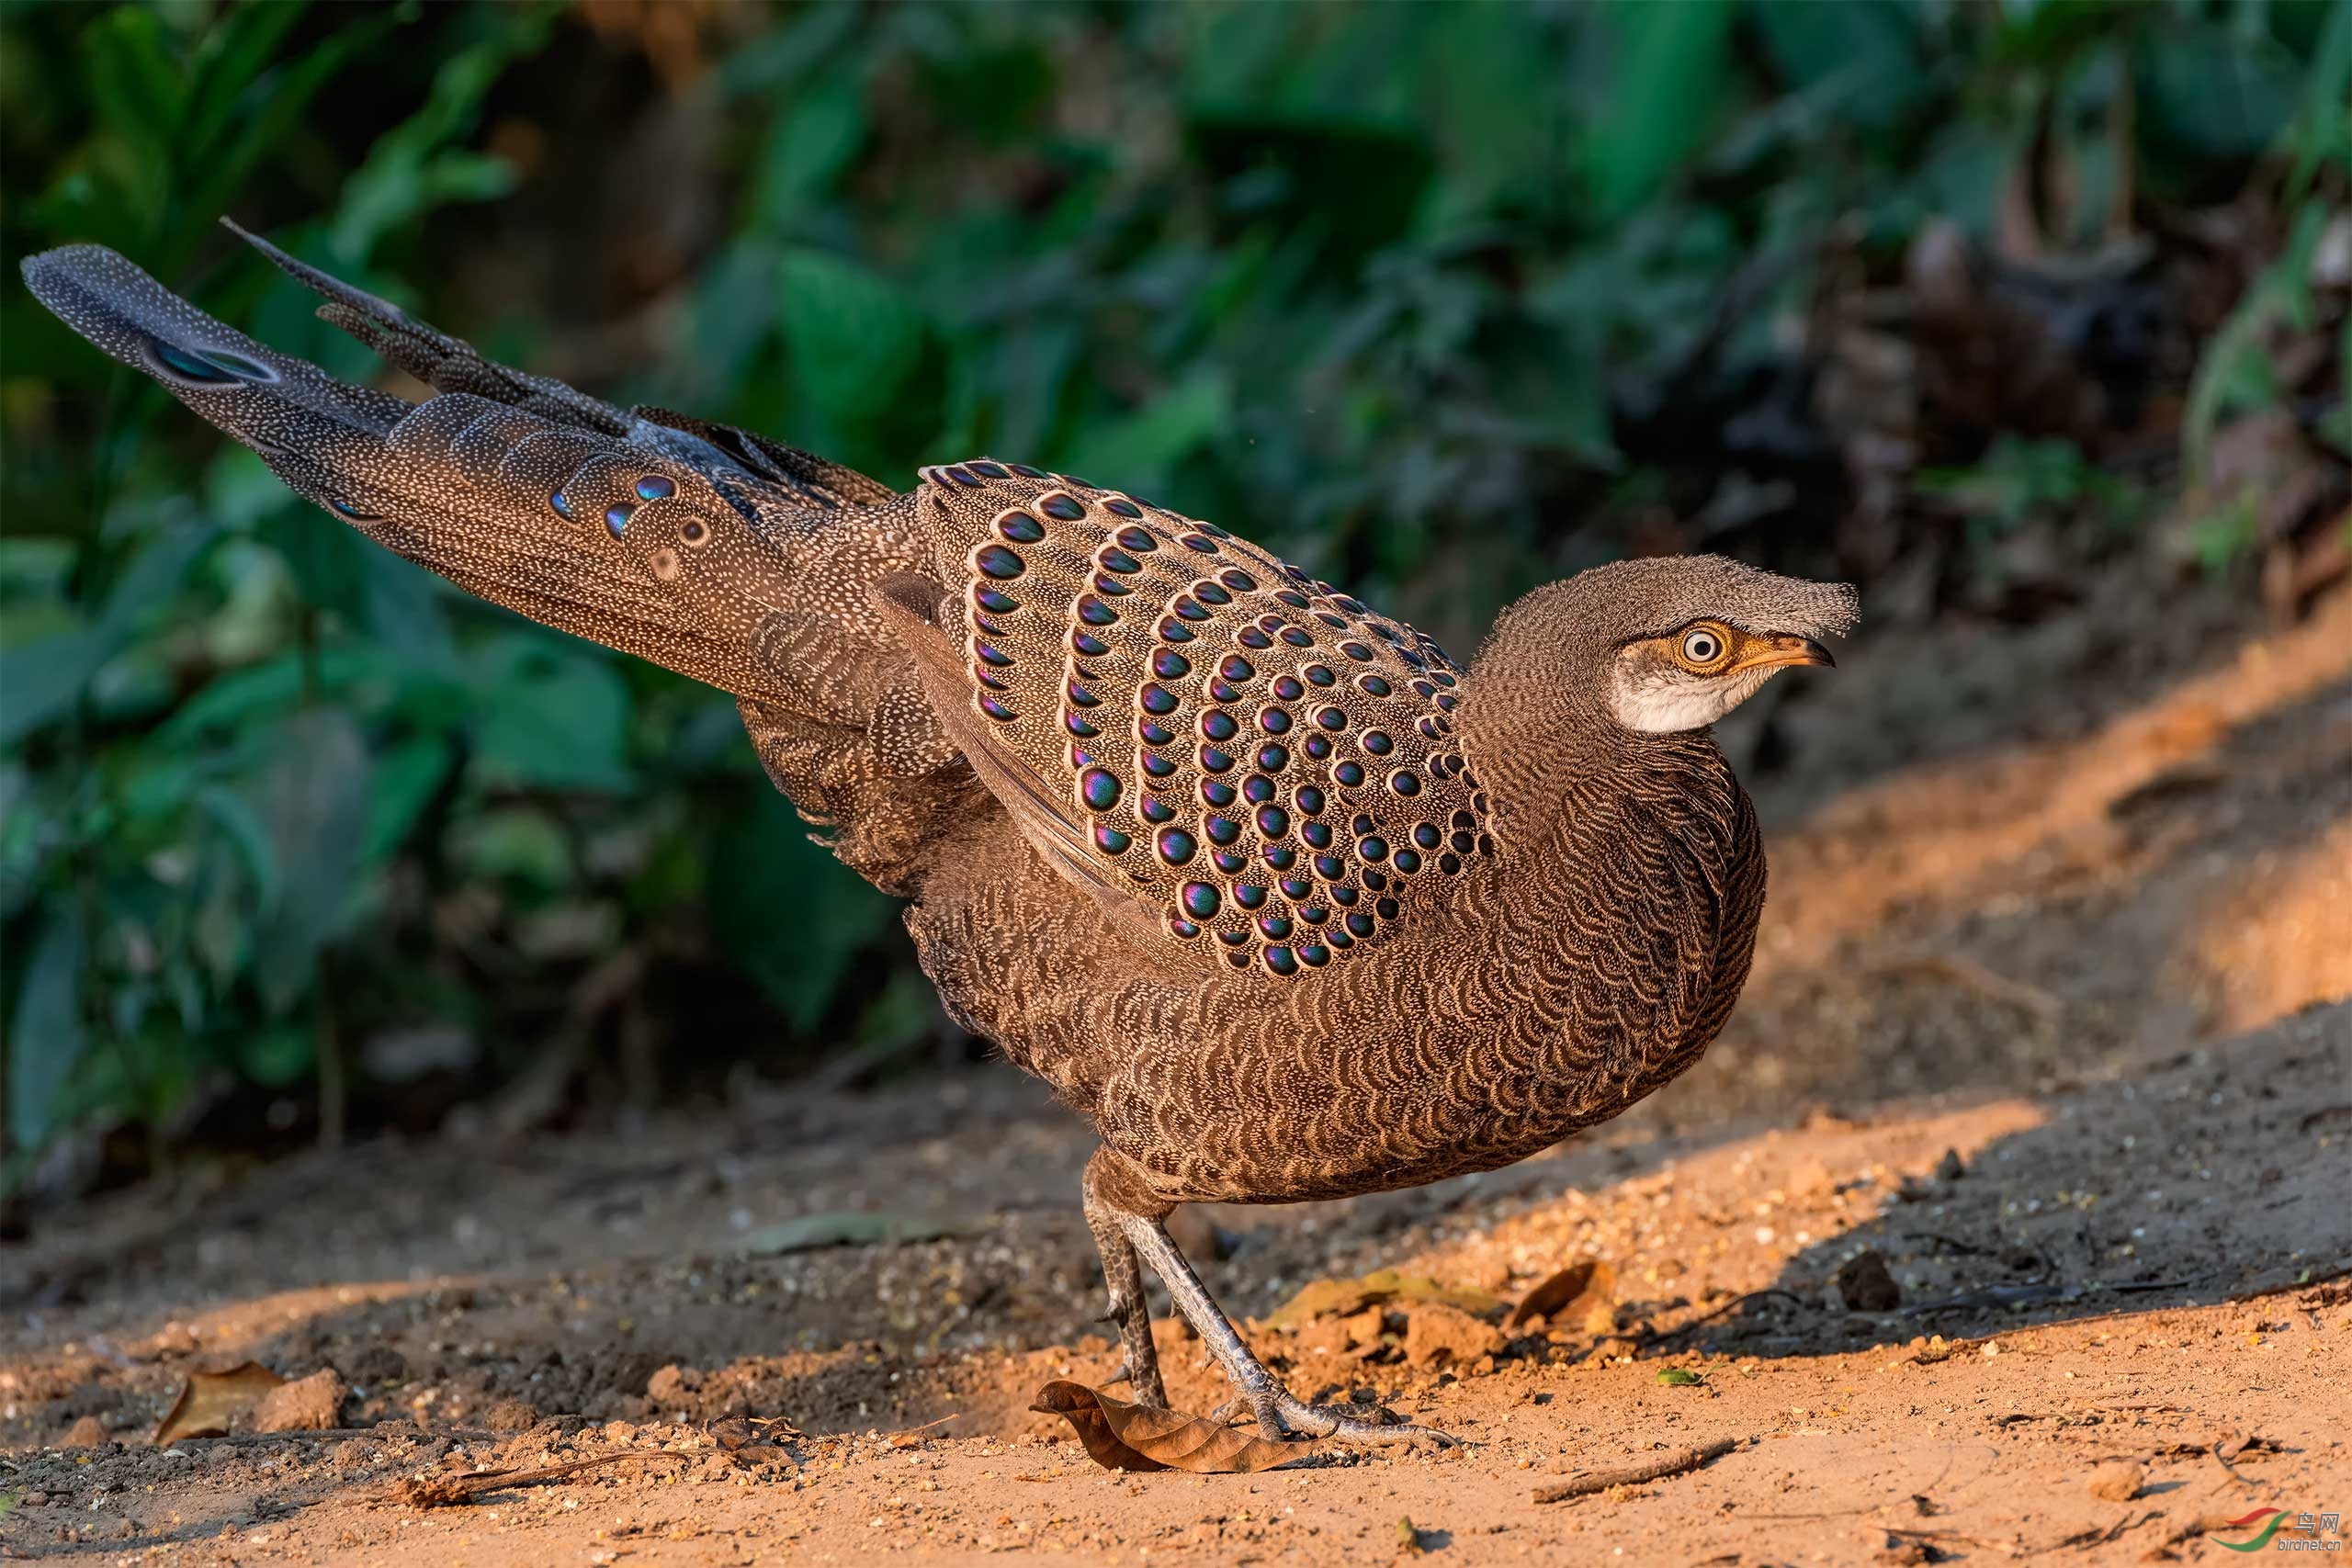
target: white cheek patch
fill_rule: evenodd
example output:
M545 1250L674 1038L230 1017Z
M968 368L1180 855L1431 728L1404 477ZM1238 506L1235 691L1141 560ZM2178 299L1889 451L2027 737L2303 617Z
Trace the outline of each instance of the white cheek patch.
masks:
M1619 722L1633 730L1646 733L1672 733L1698 728L1715 723L1741 703L1776 671L1777 666L1752 670L1729 679L1699 677L1667 666L1638 670L1632 661L1621 658L1612 681L1612 704Z

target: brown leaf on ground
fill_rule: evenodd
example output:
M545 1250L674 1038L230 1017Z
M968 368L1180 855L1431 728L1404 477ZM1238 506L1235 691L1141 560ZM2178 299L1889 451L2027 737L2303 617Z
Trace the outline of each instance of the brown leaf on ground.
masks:
M67 1449L101 1447L111 1440L103 1425L96 1416L85 1415L78 1419L69 1430L60 1445Z
M1449 1364L1459 1367L1499 1351L1506 1342L1502 1334L1485 1320L1442 1303L1426 1303L1416 1305L1410 1312L1404 1348L1407 1362L1420 1368Z
M1381 1269L1355 1279L1326 1279L1310 1281L1263 1321L1269 1327L1292 1328L1323 1316L1352 1317L1368 1307L1393 1302L1434 1302L1481 1316L1499 1312L1506 1304L1501 1299L1483 1291L1448 1287L1429 1277L1404 1275L1394 1269Z
M1607 1333L1614 1327L1615 1282L1612 1266L1601 1259L1585 1259L1555 1272L1529 1290L1511 1311L1505 1326L1516 1328L1542 1317L1564 1325L1574 1325L1594 1334Z
M1217 1421L1119 1401L1072 1381L1057 1380L1041 1387L1031 1409L1068 1419L1094 1462L1105 1468L1144 1472L1170 1468L1194 1473L1251 1472L1279 1466L1313 1451L1311 1443L1274 1441L1241 1433Z
M286 1380L260 1364L249 1360L220 1371L191 1372L151 1439L157 1448L187 1438L226 1435L234 1420Z

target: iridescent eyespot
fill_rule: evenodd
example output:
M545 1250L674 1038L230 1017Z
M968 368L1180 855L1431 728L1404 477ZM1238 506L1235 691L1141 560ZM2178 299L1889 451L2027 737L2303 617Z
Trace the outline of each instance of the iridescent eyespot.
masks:
M1295 802L1297 808L1301 813L1310 816L1318 814L1325 808L1326 799L1323 791L1315 785L1302 785L1296 792Z
M1181 542L1187 547L1202 554L1216 554L1218 547L1213 541L1203 534L1187 534L1181 536Z
M1291 755L1286 747L1277 743L1270 742L1261 746L1255 754L1255 765L1268 773L1278 773L1286 766Z
M1178 680L1189 673L1192 668L1191 661L1184 656L1170 649L1155 649L1152 661L1152 673L1163 680Z
M1351 658L1362 661L1368 661L1374 657L1373 650L1366 645L1360 642L1351 641L1341 644L1341 650Z
M1228 818L1218 816L1210 816L1204 825L1204 831L1212 843L1222 846L1234 842L1241 831L1240 824Z
M1236 569L1227 569L1219 573L1220 580L1228 587L1239 592L1252 592L1259 586L1256 580L1242 570Z
M1050 517L1062 521L1077 521L1084 516L1084 506L1066 493L1053 492L1040 499L1036 507Z
M1116 548L1105 547L1097 557L1100 565L1108 570L1125 575L1136 573L1141 570L1141 564L1135 557Z
M1351 761L1344 761L1335 765L1332 771L1333 779L1343 787L1354 787L1362 784L1365 776L1364 770L1358 764Z
M1417 774L1410 771L1400 769L1391 774L1387 781L1389 789L1399 796L1409 797L1418 795L1422 788L1422 783Z
M1304 694L1304 687L1296 678L1283 674L1273 682L1272 690L1277 698L1285 701L1295 701Z
M1358 686L1368 694L1376 696L1388 696L1394 689L1385 679L1374 674L1365 674L1358 678Z
M1009 581L1019 577L1026 570L1026 563L1020 555L1004 546L992 544L983 547L974 554L974 563L983 574L1000 581Z
M1316 723L1324 729L1336 731L1344 728L1348 721L1344 711L1335 706L1326 706L1317 710L1313 716Z
M967 461L964 466L975 473L993 479L1003 479L1009 476L1005 466L988 460Z
M1179 644L1193 640L1194 633L1174 616L1161 618L1156 628L1157 635L1164 641Z
M1165 746L1176 739L1175 731L1147 716L1137 721L1137 737L1150 746Z
M1330 823L1311 820L1302 825L1301 835L1310 847L1320 850L1329 848L1333 840L1334 832ZM1306 808L1303 791L1298 807L1304 812ZM1317 797L1319 809L1319 792Z
M550 493L548 505L559 514L570 520L575 516L570 499L560 488Z
M1188 914L1198 919L1211 919L1217 913L1222 902L1221 895L1214 886L1200 882L1187 882L1182 888L1180 897L1184 908Z
M1393 750L1394 742L1388 735L1379 730L1365 731L1360 738L1359 743L1366 752L1375 756L1385 756Z
M1208 709L1202 714L1199 720L1199 728L1205 738L1214 741L1224 741L1232 739L1238 729L1238 722L1227 713L1221 709Z
M1244 909L1254 910L1263 906L1268 897L1268 889L1263 886L1246 882L1234 885L1231 891L1234 901Z
M975 584L972 592L973 602L981 610L993 615L1003 615L1014 613L1019 607L1019 602L1000 591L982 584Z
M1112 625L1118 620L1117 612L1092 595L1086 595L1078 600L1077 610L1080 618L1088 625L1101 626ZM1005 599L1003 595L998 593L997 598ZM1006 598L1007 604L1013 603Z
M1133 840L1129 835L1116 829L1098 824L1093 830L1094 840L1098 848L1106 853L1114 855L1122 853L1131 846Z
M1238 797L1238 793L1233 785L1219 779L1208 778L1202 780L1198 792L1205 805L1219 809L1232 806Z
M1119 515L1130 518L1140 518L1143 514L1141 509L1133 502L1118 496L1107 499L1104 504L1107 509Z
M1090 769L1080 776L1079 783L1080 796L1091 809L1097 812L1108 811L1117 803L1123 790L1117 776L1105 769Z
M1027 513L1016 509L1001 515L996 521L995 527L1002 537L1016 543L1035 543L1044 539L1046 531L1043 524Z
M987 716L998 722L1012 722L1018 716L1013 710L994 697L984 693L977 698L977 705Z
M1182 865L1190 862L1197 852L1197 843L1193 835L1181 828L1170 826L1159 829L1155 840L1158 854L1162 861L1170 865Z
M1192 592L1201 603L1216 605L1223 605L1232 603L1232 595L1214 581L1204 580L1193 585Z
M1082 630L1074 630L1070 638L1073 650L1083 656L1096 658L1106 656L1111 650L1108 644Z
M633 487L636 494L642 500L650 502L666 499L675 493L675 483L665 476L655 474L639 478Z
M1318 663L1306 666L1303 672L1308 682L1318 687L1329 687L1335 683L1336 676L1329 668Z
M1228 654L1221 660L1218 668L1220 675L1226 680L1236 682L1245 682L1252 679L1256 672L1254 667L1248 660L1238 654Z
M1145 712L1161 716L1174 712L1180 705L1178 697L1167 689L1156 683L1146 683L1138 693L1138 703Z

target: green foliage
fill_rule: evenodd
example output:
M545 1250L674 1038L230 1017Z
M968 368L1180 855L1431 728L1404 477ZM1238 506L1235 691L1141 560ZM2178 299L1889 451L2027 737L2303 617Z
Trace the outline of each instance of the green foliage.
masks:
M374 375L368 354L308 318L308 298L217 235L223 213L534 368L771 432L887 477L976 451L1067 466L1248 530L1462 645L1510 592L1615 549L1660 511L1696 514L1720 472L1690 458L1685 410L1770 368L1776 324L1804 304L1820 238L1852 213L1882 265L1932 215L1986 232L2030 105L2050 101L2095 175L2098 151L2072 120L2136 90L2145 178L2177 191L2230 186L2263 152L2287 160L2299 200L2324 201L2346 149L2346 7L1600 0L1587 5L752 6L716 7L699 76L666 89L609 11L593 28L556 3L345 7L137 0L0 9L0 143L13 186L0 225L8 259L76 239L112 243L220 313L347 377ZM286 496L260 466L62 331L14 284L0 295L0 919L6 919L6 1127L19 1157L91 1115L164 1119L221 1082L301 1089L321 1041L445 1019L475 1030L512 1066L606 950L636 946L731 976L767 1009L755 1049L909 1032L909 954L885 902L826 858L756 773L725 698L473 604ZM2067 452L2007 443L1956 486L1996 518L2098 491ZM2259 393L2253 318L2197 389L2199 422ZM1769 557L1821 548L1820 508L1785 508L1741 546ZM674 1021L697 1053L742 1052L688 1015Z

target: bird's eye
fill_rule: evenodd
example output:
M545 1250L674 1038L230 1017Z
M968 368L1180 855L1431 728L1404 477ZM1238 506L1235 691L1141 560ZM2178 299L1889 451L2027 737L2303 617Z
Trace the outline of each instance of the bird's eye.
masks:
M1685 661L1695 666L1709 665L1717 660L1724 653L1724 642L1719 634L1710 628L1699 627L1685 633L1679 650Z

